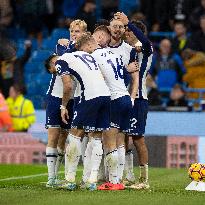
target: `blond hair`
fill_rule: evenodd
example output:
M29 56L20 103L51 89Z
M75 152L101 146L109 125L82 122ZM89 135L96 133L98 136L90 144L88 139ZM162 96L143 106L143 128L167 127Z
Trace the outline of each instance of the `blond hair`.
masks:
M85 21L83 20L78 19L73 21L72 21L70 25L70 29L71 29L75 26L79 26L83 31L87 31L87 25Z
M85 32L77 41L75 44L76 49L79 50L80 50L81 47L89 41L91 40L95 40L94 39L91 34L90 32Z

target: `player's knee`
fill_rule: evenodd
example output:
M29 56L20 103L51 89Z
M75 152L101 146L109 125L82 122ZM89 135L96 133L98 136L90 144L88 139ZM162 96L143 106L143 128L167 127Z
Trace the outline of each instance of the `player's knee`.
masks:
M48 129L48 146L51 147L56 148L57 146L58 141L60 134L60 133L59 129L51 128L53 129Z
M77 137L81 137L79 138L83 137L84 133L84 130L80 129L72 129L70 130L70 134L71 134Z

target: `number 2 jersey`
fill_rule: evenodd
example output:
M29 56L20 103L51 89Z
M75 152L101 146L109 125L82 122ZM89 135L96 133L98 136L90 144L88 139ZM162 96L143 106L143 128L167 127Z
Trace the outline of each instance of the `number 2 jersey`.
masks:
M129 95L129 94L125 85L124 80L124 68L121 56L118 56L113 53L113 52L106 48L98 48L91 54L99 65L101 71L104 77L105 81L109 88L111 93L111 100L114 100L123 96Z
M86 101L92 99L103 96L110 96L110 92L104 80L103 76L95 59L89 54L85 52L81 51L75 51L77 52L63 54L56 62L56 67L58 74L62 76L65 75L70 75L72 76L76 79L77 83L77 87L81 89L80 90L81 101L86 100ZM79 89L77 89L76 92L78 91L79 93Z

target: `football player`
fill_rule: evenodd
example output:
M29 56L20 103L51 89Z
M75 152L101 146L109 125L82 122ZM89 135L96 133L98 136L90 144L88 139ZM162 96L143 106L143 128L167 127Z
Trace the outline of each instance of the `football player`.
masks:
M149 189L148 176L148 152L144 137L146 122L148 110L148 102L146 86L146 78L152 62L153 50L152 45L146 35L147 31L146 27L141 21L133 22L129 22L127 16L123 13L119 12L115 14L115 18L123 23L126 27L126 31L125 35L128 43L134 47L138 47L140 41L141 45L141 52L139 52L137 57L140 65L139 78L139 83L138 90L134 104L132 112L131 125L130 132L127 138L132 137L133 143L137 151L139 159L140 166L140 173L139 182L130 186L130 188L137 189ZM132 160L128 156L128 161ZM132 169L132 165L130 168ZM128 173L130 173L128 169ZM133 157L130 155L131 158Z
M62 79L63 83L63 95L61 109L61 115L63 122L67 123L69 118L69 114L66 108L67 102L69 101L72 91L72 81L71 77L75 79L77 83L77 87L76 91L80 95L80 99L78 103L74 105L74 117L72 121L72 128L69 133L69 149L66 149L67 162L66 179L65 187L70 190L74 190L76 187L75 179L77 167L81 153L81 139L86 131L87 132L91 133L92 137L97 139L101 135L103 130L109 129L110 123L109 124L110 108L110 92L104 80L98 65L93 57L89 54L85 52L81 51L77 51L72 53L67 53L63 55L57 60L56 65L58 72ZM101 140L95 140L95 149L97 153L92 160L93 165L92 167L89 188L91 191L96 189L97 176L103 152Z

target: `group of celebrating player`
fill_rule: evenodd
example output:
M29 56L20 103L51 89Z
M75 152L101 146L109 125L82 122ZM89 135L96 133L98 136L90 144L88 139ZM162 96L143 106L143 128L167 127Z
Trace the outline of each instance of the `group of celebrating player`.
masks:
M48 129L48 144L46 149L46 153L48 170L48 178L47 187L61 187L71 190L76 189L76 174L77 168L81 155L83 160L83 175L80 187L92 190L124 190L126 185L134 189L149 189L148 176L148 154L146 145L144 140L144 136L148 107L148 103L146 87L146 80L151 63L153 50L150 42L146 36L146 26L141 22L130 22L125 14L117 12L107 26L103 24L96 27L92 35L87 30L87 26L85 22L81 20L76 20L71 23L70 28L70 40L66 39L59 39L56 48L56 53L48 58L44 64L48 71L53 74L47 94L46 125ZM136 182L133 170L133 155L129 147L129 139L132 138L133 143L137 151L140 165L140 174L139 181ZM59 167L63 160L65 154L65 179L62 183L57 179ZM65 149L65 144L68 134L68 144ZM105 182L98 186L96 185L101 181Z

